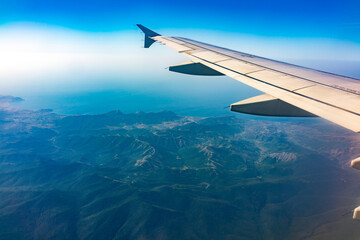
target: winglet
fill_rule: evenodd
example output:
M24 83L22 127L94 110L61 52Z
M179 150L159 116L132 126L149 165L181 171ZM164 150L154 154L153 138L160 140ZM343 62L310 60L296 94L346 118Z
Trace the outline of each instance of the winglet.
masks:
M161 36L161 35L147 28L140 24L137 24L138 27L144 32L145 36L145 40L144 47L146 48L148 48L156 41L150 38L152 37L159 36Z

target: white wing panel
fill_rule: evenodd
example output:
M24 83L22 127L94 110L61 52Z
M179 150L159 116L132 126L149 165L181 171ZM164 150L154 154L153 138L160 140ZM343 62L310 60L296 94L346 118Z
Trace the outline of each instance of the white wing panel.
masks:
M203 51L199 52L193 53L191 55L202 59L206 59L208 61L215 63L221 61L228 60L232 59L231 58L222 54L215 53L210 51Z
M223 61L218 63L217 64L223 67L227 68L246 74L266 69L252 64L246 63L242 61L232 59L232 60Z
M268 83L291 91L295 91L295 90L311 86L315 85L314 84L314 83L301 79L287 75L286 74L270 70L262 70L264 71L259 71L247 74L246 75L260 80L268 82Z
M308 88L300 89L296 92L308 97L318 99L327 103L334 106L351 111L355 113L359 111L360 107L360 96L329 87L321 85L316 85Z

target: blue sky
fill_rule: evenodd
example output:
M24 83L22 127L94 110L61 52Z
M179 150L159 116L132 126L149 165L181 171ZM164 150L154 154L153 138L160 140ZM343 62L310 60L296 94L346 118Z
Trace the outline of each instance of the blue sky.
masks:
M143 36L135 24L140 23L164 35L173 35L186 37L257 55L336 73L360 78L360 2L355 0L335 1L190 1L142 1L78 0L0 0L0 64L2 68L0 72L0 95L14 95L34 100L37 108L56 108L63 112L77 112L81 107L68 106L68 102L75 102L76 96L82 96L82 108L89 112L97 112L100 106L105 106L150 111L152 106L158 106L155 110L178 108L205 109L210 112L240 100L260 94L260 92L226 77L216 77L212 78L181 75L169 72L165 67L187 61L186 58L163 46L154 45L149 49L141 49ZM123 105L107 104L110 102L123 102ZM121 93L129 98L116 97ZM94 105L94 109L87 105L88 101ZM61 97L68 97L68 100L61 101ZM69 107L76 110L68 111ZM137 103L133 99L140 99Z
M191 1L187 0L179 1L150 1L72 0L0 0L0 23L17 22L21 21L30 22L39 22L74 29L97 32L131 30L137 22L159 29L166 28L181 28L204 29L238 32L257 35L295 37L321 37L343 39L351 41L360 42L360 1L354 0L336 1L332 0L324 1L311 1L307 0L299 1L280 0L270 1L231 1L227 0L219 1Z

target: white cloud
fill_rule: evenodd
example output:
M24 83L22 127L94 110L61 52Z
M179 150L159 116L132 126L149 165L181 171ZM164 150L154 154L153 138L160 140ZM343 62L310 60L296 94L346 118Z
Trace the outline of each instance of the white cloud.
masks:
M142 43L143 36L138 30L121 32L103 33L90 33L71 30L53 26L24 23L3 25L0 29L0 89L10 92L15 90L20 91L73 91L81 89L87 90L102 87L110 88L121 80L123 84L145 81L149 81L150 76L153 81L164 81L168 78L181 79L163 70L167 66L188 60L167 48L156 45L150 49L142 49ZM324 39L297 39L269 38L219 32L191 30L184 30L177 32L173 30L164 31L170 34L186 36L218 45L266 57L282 60L289 60L297 63L305 60L334 61L355 61L360 62L360 46L353 43Z
M159 65L166 66L166 62L172 61L167 54L169 50L162 48L156 49L156 55L161 57L154 57L152 50L144 50L141 46L142 35L135 31L107 33L87 33L52 27L32 25L17 25L13 26L7 26L0 29L0 89L39 87L53 89L53 85L62 85L66 88L69 84L88 88L88 83L96 79L102 84L109 79L127 79L131 80L139 79L150 74L156 75L156 69L163 70Z

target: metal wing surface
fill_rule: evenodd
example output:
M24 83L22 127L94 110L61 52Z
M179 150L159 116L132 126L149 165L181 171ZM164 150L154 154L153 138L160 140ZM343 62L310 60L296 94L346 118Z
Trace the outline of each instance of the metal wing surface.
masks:
M226 75L261 91L267 94L233 104L231 110L261 115L286 116L318 116L356 132L360 132L360 80L307 68L232 50L180 37L174 37L162 36L142 26L138 25L145 34L145 47L150 47L152 43L156 41L190 58L191 62L169 67L172 71L190 74L203 75Z

